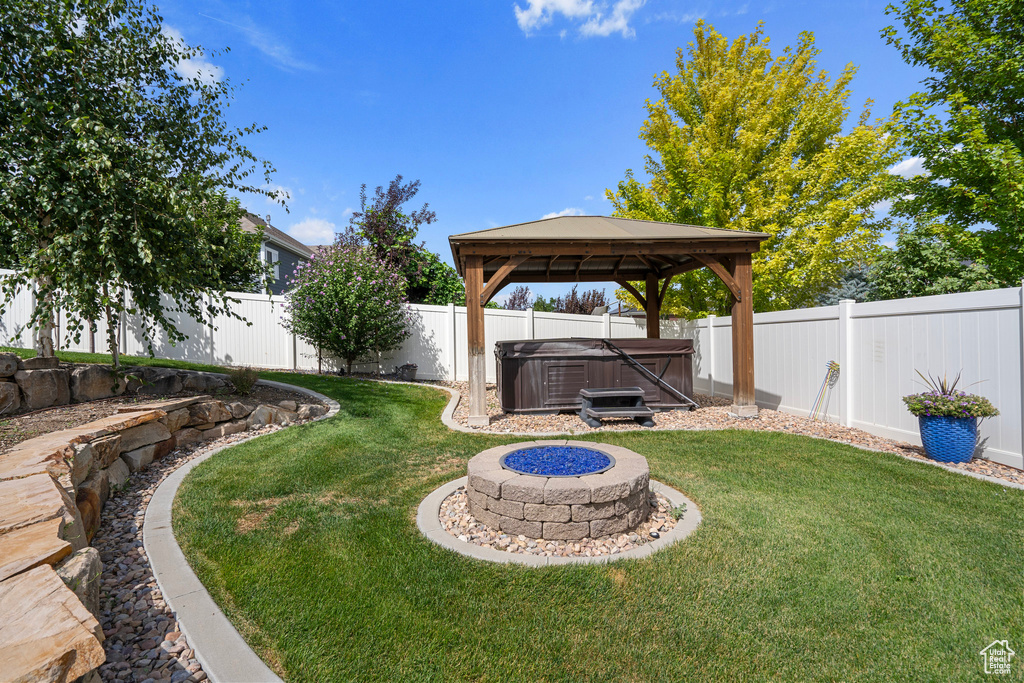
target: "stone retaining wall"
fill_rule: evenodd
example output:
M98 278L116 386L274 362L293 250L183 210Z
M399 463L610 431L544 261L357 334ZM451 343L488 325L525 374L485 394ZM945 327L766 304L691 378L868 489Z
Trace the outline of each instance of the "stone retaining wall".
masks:
M122 407L119 414L24 441L0 457L0 679L23 681L71 681L80 677L89 682L100 680L95 669L104 662L103 633L97 618L99 611L99 578L102 572L99 553L88 545L98 528L104 503L127 483L128 477L179 447L271 424L285 425L325 414L325 406L284 401L277 406L228 403L204 395ZM157 377L164 388L180 391L187 386L223 387L224 379L208 373L174 370ZM100 366L90 366L82 373L52 368L19 370L14 374L48 372L51 379L63 372L84 387L99 367L106 382L110 373ZM12 354L0 354L0 373L10 370ZM0 399L4 388L15 383L0 381Z
M519 443L488 449L473 457L469 462L467 493L470 512L478 521L493 529L510 534L552 540L576 540L601 537L633 529L646 519L649 511L649 469L645 458L627 449L606 444L558 440ZM615 458L615 465L605 472L577 477L549 477L520 474L501 467L500 460L504 455L523 448L566 445L603 451Z

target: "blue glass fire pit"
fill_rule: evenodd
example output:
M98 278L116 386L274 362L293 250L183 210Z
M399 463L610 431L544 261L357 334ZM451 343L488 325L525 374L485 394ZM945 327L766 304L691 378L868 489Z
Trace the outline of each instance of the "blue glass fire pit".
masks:
M604 472L615 465L614 457L595 449L571 446L544 446L527 448L514 451L503 456L500 461L501 467L521 474L550 477L575 477Z

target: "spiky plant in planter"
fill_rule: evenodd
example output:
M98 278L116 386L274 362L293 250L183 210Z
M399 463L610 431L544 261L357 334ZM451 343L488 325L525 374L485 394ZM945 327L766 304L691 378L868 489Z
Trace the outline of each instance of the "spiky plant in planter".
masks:
M918 372L930 390L926 392L904 396L903 400L912 414L918 417L922 442L927 456L941 462L969 462L973 456L977 440L977 419L997 416L999 412L986 397L955 390L960 380L960 373L950 382L946 376L941 378L926 376Z

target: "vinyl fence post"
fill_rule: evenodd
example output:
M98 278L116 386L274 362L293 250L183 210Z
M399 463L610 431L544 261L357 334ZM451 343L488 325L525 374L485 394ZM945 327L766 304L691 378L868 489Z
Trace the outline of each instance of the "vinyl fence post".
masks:
M716 389L715 382L715 338L714 327L717 316L713 314L709 314L707 321L708 330L707 341L707 368L710 387L710 395L714 398Z
M603 329L603 337L610 339L612 335L611 330L611 317L609 313L605 312L602 317Z
M838 334L841 396L840 415L841 424L848 427L852 427L853 419L853 406L854 390L852 353L853 349L852 338L852 313L855 300L846 299L839 301L839 330Z
M457 327L456 308L454 303L449 303L447 307L446 342L447 367L448 381L456 381L456 371L457 345L458 341L457 334Z
M214 339L215 329L214 320L211 319L209 326L209 358L208 363L212 366L215 362L215 343ZM211 293L208 297L209 306L213 306L213 296Z
M526 326L525 339L530 340L535 339L535 326L534 309L530 307L526 309L525 326Z
M1020 300L1021 304L1020 327L1021 353L1021 366L1022 370L1020 379L1021 405L1024 406L1024 279L1022 279L1021 295ZM1021 449L1023 455L1024 453L1024 410L1021 410Z

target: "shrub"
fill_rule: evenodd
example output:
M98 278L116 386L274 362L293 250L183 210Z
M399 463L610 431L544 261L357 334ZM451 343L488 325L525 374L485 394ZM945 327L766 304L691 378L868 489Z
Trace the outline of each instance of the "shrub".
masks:
M259 374L256 369L249 367L241 367L228 370L228 375L230 380L239 394L244 395L249 395L259 378Z
M349 373L353 362L365 358L379 359L380 355L397 348L409 335L409 313L405 296L406 282L403 276L368 247L360 244L357 236L350 232L339 236L335 244L320 250L307 262L299 265L291 279L291 288L285 305L286 315L284 323L288 329L323 351L327 351L346 361Z

